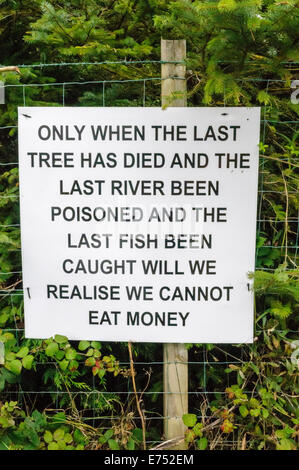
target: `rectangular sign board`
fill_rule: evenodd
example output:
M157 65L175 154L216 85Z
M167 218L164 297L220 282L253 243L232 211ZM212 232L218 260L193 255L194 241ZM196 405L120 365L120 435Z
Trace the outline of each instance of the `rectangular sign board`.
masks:
M162 108L36 107L20 107L19 112L19 153L22 258L25 318L25 334L27 338L47 338L59 333L75 340L130 341L142 342L247 343L253 340L253 295L248 273L254 271L256 225L260 108L225 107L191 108Z

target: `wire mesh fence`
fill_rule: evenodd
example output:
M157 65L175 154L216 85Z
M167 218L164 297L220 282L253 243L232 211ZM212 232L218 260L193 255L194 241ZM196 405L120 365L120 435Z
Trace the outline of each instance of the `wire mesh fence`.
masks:
M28 412L34 408L58 410L76 405L82 419L93 426L101 425L103 429L108 429L110 424L124 420L137 422L141 419L135 411L132 403L134 395L130 374L125 372L130 367L126 346L122 344L105 346L112 351L117 347L119 364L124 373L114 378L106 378L99 383L93 377L85 388L80 376L64 385L55 375L57 364L54 360L42 358L35 360L35 371L25 371L21 379L5 388L1 393L4 399L10 398L18 401ZM70 81L39 83L9 83L4 85L6 93L6 122L1 121L0 132L0 150L2 175L17 168L17 122L7 122L16 118L16 106L40 106L50 103L57 106L156 106L160 104L160 94L161 78L158 73L154 76L145 76L147 71L139 71L141 78ZM269 177L268 166L278 158L266 154L267 143L273 138L272 126L290 131L297 129L298 121L273 119L269 112L271 104L262 106L260 167L258 192L256 270L274 272L283 260L286 264L286 269L292 270L297 266L299 243L299 213L288 211L288 199L297 195L297 187L291 180L278 183ZM251 351L247 345L188 345L190 350L188 363L189 377L189 408L199 419L208 422L212 415L207 405L217 396L226 395L230 386L236 383L240 365L251 364ZM14 334L18 345L24 337L24 329L22 311L22 274L19 242L18 185L11 192L3 188L0 195L0 206L6 210L5 216L0 222L1 231L0 305L9 307L14 313L14 324L0 328L4 332ZM161 442L163 433L163 363L162 344L147 345L137 344L138 355L134 363L139 393L141 393L148 434L147 443L150 448ZM95 66L160 66L161 61L40 64L18 67L31 68L59 68ZM290 95L289 83L283 80L241 78L240 83L259 83L268 94L278 87L280 94ZM235 449L239 447L238 438L232 433L219 443L215 440L215 447ZM255 331L257 343L264 340L263 325L258 322ZM244 388L242 392L252 397L258 395L255 387ZM279 165L290 165L289 157L282 153L279 159ZM270 195L277 197L275 210L269 211ZM7 248L15 264L7 263L3 253ZM15 244L7 245L7 235L15 237ZM224 94L221 106L229 105L229 100ZM33 340L33 345L38 353L38 342ZM264 357L264 363L271 362L271 357ZM267 237L267 244L262 243Z

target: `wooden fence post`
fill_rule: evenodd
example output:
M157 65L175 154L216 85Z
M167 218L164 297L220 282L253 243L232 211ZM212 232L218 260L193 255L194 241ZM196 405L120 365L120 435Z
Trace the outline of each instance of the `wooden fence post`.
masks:
M188 412L188 352L183 344L164 344L164 407L164 434L166 440L178 439L178 444L170 445L169 448L176 450L185 449L186 446L183 438L186 428L182 420L182 415ZM176 61L180 62L186 59L186 40L167 40L161 39L161 70L162 82L161 89L162 107L170 106L177 107L187 107L186 84L185 75L186 69L185 65L180 63L170 63Z

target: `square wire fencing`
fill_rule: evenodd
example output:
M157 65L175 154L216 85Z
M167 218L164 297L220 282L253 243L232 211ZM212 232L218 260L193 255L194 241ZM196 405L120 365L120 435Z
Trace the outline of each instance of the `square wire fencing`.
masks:
M53 78L45 83L5 83L5 119L0 121L0 165L1 169L0 190L0 283L1 302L0 307L0 343L2 334L12 334L15 338L17 347L24 345L24 328L22 312L22 274L19 232L17 133L16 111L18 106L40 106L52 104L58 106L160 106L161 76L145 76L145 72L138 71L139 78L71 81L56 82ZM130 363L125 344L102 345L113 354L118 354L117 360L123 372L114 378L106 377L100 381L94 375L86 384L79 373L64 383L59 374L57 361L43 356L40 347L41 341L29 340L35 356L33 369L22 371L15 383L7 383L0 391L0 401L15 400L29 413L34 409L47 410L75 409L82 420L94 427L100 426L102 430L120 427L131 430L134 425L140 428L141 419L134 407L134 392L129 371ZM298 190L292 173L293 167L298 172L298 164L291 164L289 157L282 149L280 157L267 155L268 144L282 134L287 136L292 132L297 133L298 120L284 120L269 118L271 103L262 106L260 161L257 218L256 271L275 273L281 264L285 263L284 269L291 272L298 267L299 213L294 211ZM220 418L213 415L213 403L233 392L231 386L242 381L242 367L247 366L257 374L251 348L245 345L187 345L190 350L188 363L189 375L189 410L197 416L197 420L211 427ZM142 404L148 432L147 439L148 449L162 443L163 427L163 357L161 344L147 345L137 344L134 362L138 391ZM63 67L82 68L88 66L135 67L141 65L160 65L162 61L133 61L128 63L119 62L40 64L20 67L33 69ZM277 93L290 94L289 84L281 79L239 79L240 84L259 85L266 94ZM226 434L224 439L219 428L213 442L213 448L238 449L240 440L236 430ZM265 315L257 311L255 344L269 341L269 332L265 325ZM291 170L279 179L272 175L268 167L274 163ZM243 393L251 397L259 396L256 387L249 385L242 388ZM4 368L5 356L0 349L0 367ZM224 92L221 106L230 105ZM292 351L286 350L284 358L290 361ZM289 335L296 334L296 329L286 328ZM290 138L287 144L291 153L293 143ZM84 361L80 361L78 368L84 367ZM271 355L263 360L271 362ZM264 310L270 307L266 301ZM281 328L282 336L286 330Z

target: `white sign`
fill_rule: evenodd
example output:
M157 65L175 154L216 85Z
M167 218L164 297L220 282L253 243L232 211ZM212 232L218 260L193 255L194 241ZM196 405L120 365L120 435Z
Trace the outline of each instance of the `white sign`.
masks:
M25 333L27 338L46 338L60 333L74 340L132 341L145 342L248 343L253 341L253 295L247 273L254 272L260 114L260 108L154 108L20 107L19 112L19 155L23 280L25 311Z

